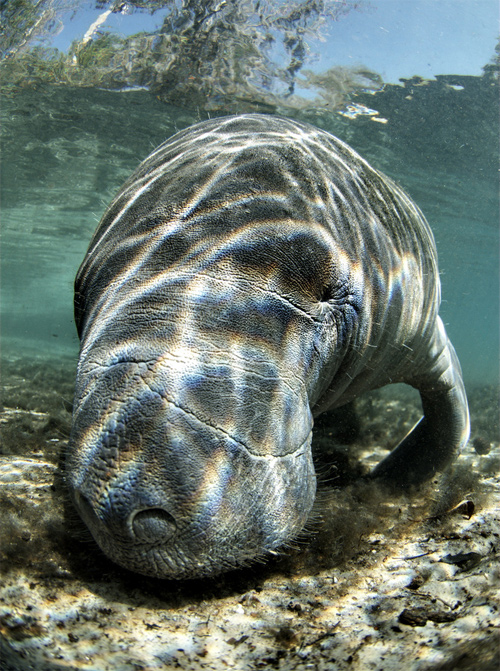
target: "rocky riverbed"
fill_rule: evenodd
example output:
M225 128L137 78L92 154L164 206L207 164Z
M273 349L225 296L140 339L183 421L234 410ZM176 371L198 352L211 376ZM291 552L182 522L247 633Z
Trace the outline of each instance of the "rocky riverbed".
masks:
M0 418L3 451L0 460L0 496L2 507L0 618L2 670L68 671L76 668L97 671L146 671L160 669L242 669L417 671L491 671L498 669L499 499L498 387L469 388L472 423L472 439L448 473L418 491L394 497L359 478L395 444L420 416L417 394L400 386L369 394L351 407L319 419L314 444L320 486L316 516L301 539L265 564L253 566L211 579L177 582L144 578L121 569L105 559L67 502L60 462L68 439L74 371L72 362L11 359L2 364L3 402Z

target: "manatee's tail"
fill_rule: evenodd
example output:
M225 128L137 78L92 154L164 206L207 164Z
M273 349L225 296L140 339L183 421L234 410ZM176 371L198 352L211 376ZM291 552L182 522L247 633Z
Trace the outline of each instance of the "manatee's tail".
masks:
M420 391L424 415L421 419L401 442L370 474L373 478L381 479L393 487L402 488L423 483L445 468L468 440L470 431L468 405L459 362L454 349L447 336L440 318L438 317L427 371L416 380L408 381Z

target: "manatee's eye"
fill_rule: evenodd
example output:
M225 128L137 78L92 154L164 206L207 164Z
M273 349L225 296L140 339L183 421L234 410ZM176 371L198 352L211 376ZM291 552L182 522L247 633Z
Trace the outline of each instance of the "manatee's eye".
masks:
M288 240L283 246L283 251L281 255L280 276L283 283L283 290L287 290L298 297L300 296L310 302L328 302L333 297L334 289L331 282L333 266L331 252L321 240L315 239L312 235L296 234L293 238Z
M270 232L267 229L244 241L239 240L237 244L224 251L220 258L225 259L230 258L232 263L240 272L248 273L259 281L265 281L274 286L278 292L301 303L305 300L304 309L309 303L328 302L335 296L335 288L332 284L332 278L334 261L331 250L320 237L306 230L290 232L286 229Z
M321 302L327 302L333 299L334 295L333 287L332 287L330 283L326 285L321 289L318 299Z

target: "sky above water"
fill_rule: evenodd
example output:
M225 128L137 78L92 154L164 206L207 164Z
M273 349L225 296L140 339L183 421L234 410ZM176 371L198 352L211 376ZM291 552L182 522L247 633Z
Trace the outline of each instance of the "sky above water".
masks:
M328 62L354 64L362 63L379 73L386 82L396 83L400 77L407 78L417 75L427 78L440 74L481 75L481 69L493 56L499 32L499 5L497 0L378 0L366 4L361 12L352 12L331 27L330 38L323 48L321 64Z
M359 7L329 25L324 41L310 44L317 57L314 62L307 66L319 71L338 65L354 66L363 65L380 74L386 82L397 83L400 78L407 78L418 75L427 79L439 74L480 75L482 67L492 58L499 33L499 0L363 0ZM92 9L94 2L82 2L82 7L75 13L69 13L63 18L64 27L50 44L65 51L74 39L80 38L103 11ZM163 11L152 15L136 12L131 15L111 14L101 27L124 34L131 34L144 30L150 30L161 25Z

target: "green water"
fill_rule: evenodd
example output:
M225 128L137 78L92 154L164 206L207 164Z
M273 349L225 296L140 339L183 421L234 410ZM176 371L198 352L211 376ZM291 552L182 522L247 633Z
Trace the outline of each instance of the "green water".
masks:
M2 342L5 356L77 357L78 345L72 317L72 282L94 229L108 202L138 163L163 139L209 114L165 104L146 91L113 92L95 89L44 85L33 88L18 88L4 97L2 108L3 158L2 195ZM407 81L404 86L387 85L381 93L356 95L356 102L378 111L385 123L376 123L368 115L350 119L337 112L296 113L297 117L322 127L348 142L375 166L399 182L423 210L436 234L442 277L442 316L461 361L467 383L496 383L498 372L498 189L497 185L498 85L491 77L442 76L431 82ZM218 116L232 110L219 109Z

